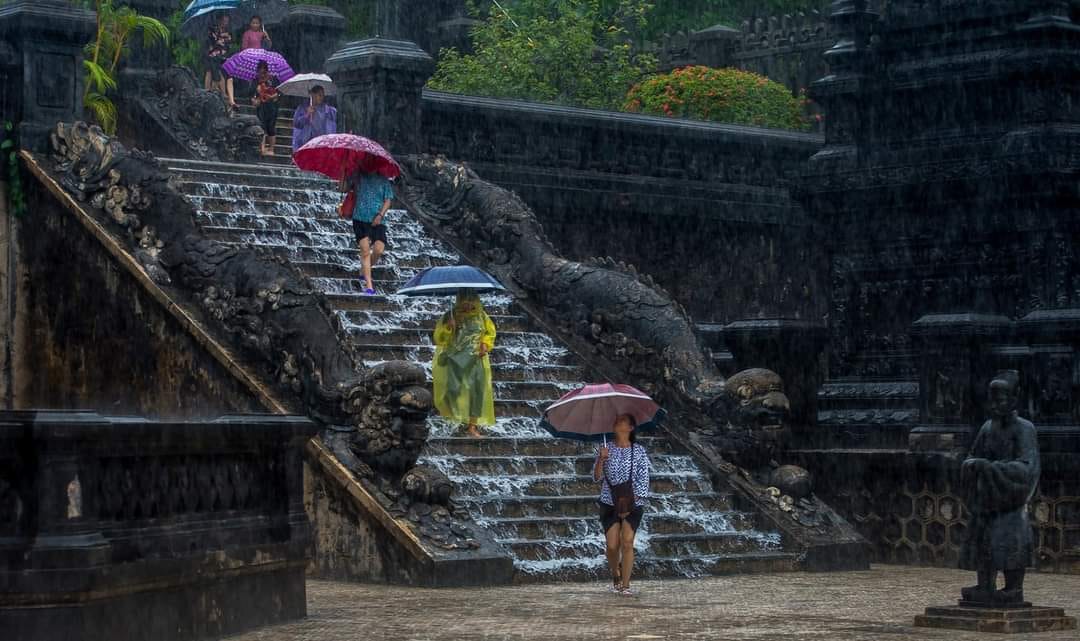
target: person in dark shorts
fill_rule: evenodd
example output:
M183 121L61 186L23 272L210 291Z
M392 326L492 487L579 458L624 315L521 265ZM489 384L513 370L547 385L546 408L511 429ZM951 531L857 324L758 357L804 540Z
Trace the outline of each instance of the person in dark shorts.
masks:
M365 284L364 295L375 295L371 266L379 261L387 245L386 227L383 221L394 197L394 192L389 180L379 174L359 174L353 181L356 192L356 203L351 217L354 232L361 255L362 263L362 273Z
M278 103L280 95L273 83L269 71L267 63L263 61L258 63L257 70L255 95L251 99L264 132L264 137L260 153L264 156L273 156L276 142L276 125L279 107Z
M600 503L600 518L605 538L607 560L613 576L611 591L628 596L633 594L629 586L634 557L634 539L643 519L644 509L649 492L649 477L650 463L644 447L636 444L634 432L636 424L632 416L623 414L617 417L614 426L614 438L610 447L606 445L599 450L593 472L594 481L601 482ZM633 509L622 513L617 512L613 489L627 483L633 488Z
M236 106L233 89L233 79L221 69L228 56L232 41L232 36L229 30L229 14L221 11L216 18L215 24L209 28L205 60L207 69L205 80L205 89L210 90L212 83L216 85L220 93L226 99L230 110L235 110Z

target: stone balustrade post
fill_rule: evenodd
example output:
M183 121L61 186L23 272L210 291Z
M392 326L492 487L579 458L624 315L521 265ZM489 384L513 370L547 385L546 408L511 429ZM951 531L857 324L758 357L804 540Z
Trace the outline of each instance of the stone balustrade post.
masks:
M871 9L869 0L833 0L830 21L836 42L823 55L829 66L829 74L811 84L810 94L814 100L823 104L827 115L825 131L826 147L822 153L832 156L854 156L863 136L863 95L867 90L868 74L871 64L870 36L878 14Z
M374 38L351 43L331 56L325 67L338 88L339 131L356 133L377 141L393 153L404 154L421 151L424 145L421 130L421 111L423 86L434 71L434 60L413 42Z
M20 140L23 147L37 151L45 151L49 133L57 122L81 119L84 87L83 47L96 33L96 13L75 6L62 0L18 0L0 7L0 42L7 53L7 91L11 93L4 102L4 119L19 123Z
M717 68L735 66L733 58L736 43L742 34L739 30L723 25L717 25L692 33L690 37L690 52L695 64Z
M282 25L273 28L271 32L275 43L297 73L323 73L327 59L341 46L346 27L345 17L330 7L310 5L295 5L290 8L288 16Z
M96 413L76 411L39 411L34 418L32 443L36 460L34 470L37 501L35 513L36 517L32 564L37 567L95 567L107 561L109 545L100 532L94 488L93 467L85 461L84 444L94 441L95 432L108 428L109 423Z
M909 433L909 448L913 450L952 450L966 447L986 415L986 385L998 369L1019 369L1023 375L1027 369L1021 354L1021 362L1010 361L1006 350L1001 349L1012 330L1012 321L1006 317L992 314L960 313L956 314L928 314L915 321L911 330L919 355L919 425Z

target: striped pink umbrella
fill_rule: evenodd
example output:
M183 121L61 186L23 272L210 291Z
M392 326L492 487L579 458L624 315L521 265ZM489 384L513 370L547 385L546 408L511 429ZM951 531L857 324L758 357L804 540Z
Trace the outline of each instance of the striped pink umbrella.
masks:
M234 78L249 81L255 80L257 76L257 68L260 62L266 62L270 76L276 77L279 82L284 82L293 77L295 73L285 59L279 53L263 49L249 48L241 51L228 58L222 65L222 69L230 76Z
M319 136L306 143L293 154L294 162L299 169L321 173L332 179L339 180L352 176L358 172L365 173L377 173L388 179L396 178L400 173L400 166L382 146L372 140L353 134L337 133Z
M624 413L633 416L637 424L636 429L648 429L657 426L665 414L664 410L646 394L629 385L604 383L587 385L564 395L546 409L541 425L554 436L579 440L598 441L612 434L615 419Z

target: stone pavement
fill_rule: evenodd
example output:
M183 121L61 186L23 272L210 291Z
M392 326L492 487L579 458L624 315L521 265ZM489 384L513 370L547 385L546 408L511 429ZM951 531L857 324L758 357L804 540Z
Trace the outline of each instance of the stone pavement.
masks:
M309 618L301 622L277 626L230 637L231 641L503 641L652 640L879 641L1021 639L1052 641L1080 639L1080 630L1029 635L993 635L912 627L912 619L928 605L954 604L960 586L972 583L973 573L950 570L875 565L870 571L820 574L801 573L731 576L689 580L644 581L634 584L641 591L637 597L622 597L605 592L606 585L569 583L474 589L423 589L316 581L308 581ZM1029 574L1025 594L1036 605L1065 607L1067 615L1080 616L1080 575Z

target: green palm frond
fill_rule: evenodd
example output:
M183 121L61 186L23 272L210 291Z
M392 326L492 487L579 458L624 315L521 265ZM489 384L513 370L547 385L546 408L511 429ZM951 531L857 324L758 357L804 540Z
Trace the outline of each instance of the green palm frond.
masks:
M154 18L146 16L136 16L135 24L135 28L142 32L144 45L148 47L156 44L169 45L170 33L168 27L162 22Z
M96 92L90 92L84 98L84 107L91 112L97 122L107 134L111 135L115 132L118 115L117 109L114 103L106 96Z
M87 72L86 85L86 94L93 92L104 95L107 91L116 89L117 83L114 77L102 66L90 60L84 60L83 63Z

